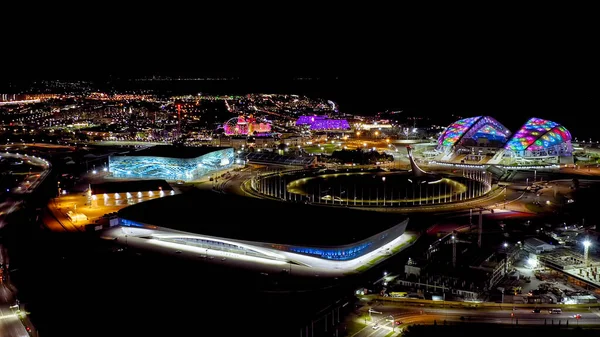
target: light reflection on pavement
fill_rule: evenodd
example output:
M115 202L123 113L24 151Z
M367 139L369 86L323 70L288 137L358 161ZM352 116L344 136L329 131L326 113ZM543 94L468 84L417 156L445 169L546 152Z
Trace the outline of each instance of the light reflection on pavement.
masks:
M28 318L27 318L24 306L20 304L16 296L17 292L15 287L10 281L10 266L9 257L4 246L0 242L0 264L1 268L0 277L0 336L5 337L21 337L38 336ZM28 332L28 327L32 332Z

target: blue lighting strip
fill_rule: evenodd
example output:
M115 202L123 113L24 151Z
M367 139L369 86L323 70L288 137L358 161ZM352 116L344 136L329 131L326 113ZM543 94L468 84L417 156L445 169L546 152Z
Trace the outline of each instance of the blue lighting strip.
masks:
M127 178L153 178L171 180L177 180L190 181L209 174L215 171L230 167L234 162L234 151L231 147L226 149L219 150L194 158L189 159L145 156L111 156L109 159L109 170L114 177Z
M289 249L291 252L314 256L325 259L334 260L350 260L358 257L363 255L364 251L372 245L372 242L367 242L356 246L340 249L315 248L307 247L290 247Z
M132 227L138 227L142 228L146 227L146 226L140 223L133 221L121 218L119 219L119 223L121 226Z

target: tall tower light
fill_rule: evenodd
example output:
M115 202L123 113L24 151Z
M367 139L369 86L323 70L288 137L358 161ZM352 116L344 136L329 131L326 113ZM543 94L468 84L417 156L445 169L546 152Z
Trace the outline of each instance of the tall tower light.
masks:
M178 137L182 136L181 135L181 104L177 104L178 118Z
M452 264L454 269L456 267L457 251L456 253L457 248L457 244L456 246L457 241L456 237L457 233L458 232L454 231L452 237L451 235L453 255L452 256Z
M479 210L478 229L478 247L481 248L482 246L482 213L483 209L480 208Z
M588 267L590 265L589 260L589 248L591 245L591 241L588 239L587 239L583 242L584 248L584 262L586 267Z

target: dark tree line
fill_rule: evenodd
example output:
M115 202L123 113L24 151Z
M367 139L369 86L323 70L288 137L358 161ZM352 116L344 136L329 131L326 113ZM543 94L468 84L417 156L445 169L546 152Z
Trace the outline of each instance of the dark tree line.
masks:
M393 156L387 154L383 152L371 151L364 151L359 149L357 150L342 150L334 151L330 158L341 163L353 163L361 165L366 164L374 164L378 162L388 162L393 161Z

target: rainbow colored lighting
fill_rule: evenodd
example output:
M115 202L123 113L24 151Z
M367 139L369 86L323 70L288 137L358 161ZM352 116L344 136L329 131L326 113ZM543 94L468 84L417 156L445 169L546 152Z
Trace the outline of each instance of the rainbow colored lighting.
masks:
M482 116L478 116L476 117L465 118L455 122L448 127L442 135L438 138L438 144L444 146L452 146L456 144L461 138Z
M480 138L485 138L489 140L501 140L505 142L512 133L504 126L492 117L488 116L484 116L479 119L462 137L462 139L473 139L477 140Z
M495 136L500 135L504 136L504 135L498 132L494 127L490 125L487 125L477 131L477 134L483 134Z
M571 136L569 131L565 127L561 125L556 127L549 131L544 135L540 138L536 140L533 144L528 147L528 150L533 150L531 151L539 150L557 145L571 140Z
M565 127L555 122L537 118L530 118L509 141L504 148L516 152L527 151L536 151L545 149L567 142L571 140L571 134Z

